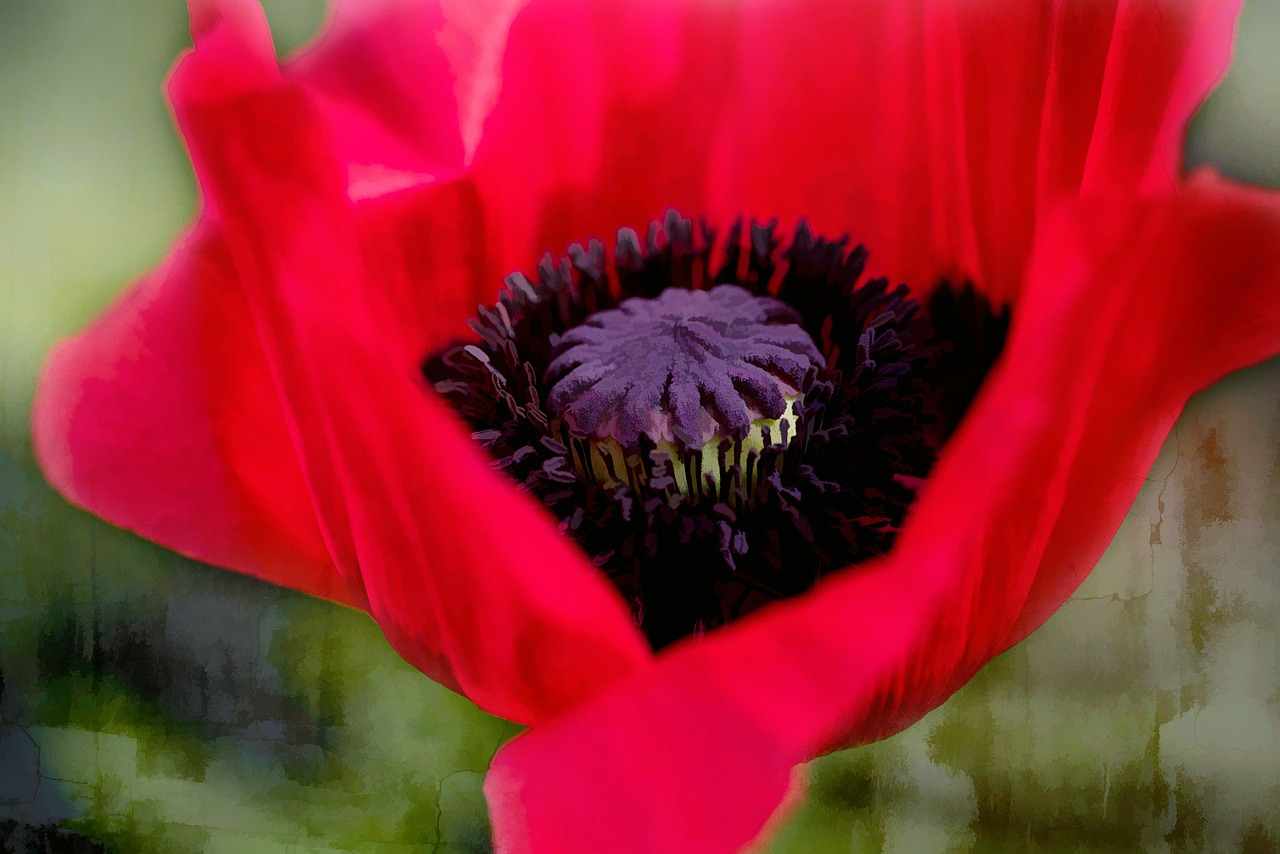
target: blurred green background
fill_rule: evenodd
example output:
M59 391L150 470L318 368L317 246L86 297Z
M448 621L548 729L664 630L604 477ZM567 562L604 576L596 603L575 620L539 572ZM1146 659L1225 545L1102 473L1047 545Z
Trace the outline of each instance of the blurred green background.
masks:
M185 560L70 508L46 487L31 458L27 420L35 373L50 343L82 326L134 277L160 259L193 210L194 185L161 97L160 84L173 58L187 43L185 10L176 0L0 0L0 628L0 850L95 851L485 851L490 847L480 781L494 750L516 730L423 678L394 655L372 622L355 613ZM1280 851L1280 359L1236 375L1196 398L1171 436L1107 556L1081 591L1041 632L995 662L946 705L896 739L814 762L810 797L770 851ZM1280 2L1255 0L1244 12L1234 71L1194 124L1188 157L1257 183L1279 186ZM320 0L266 2L282 51L305 41L323 14Z

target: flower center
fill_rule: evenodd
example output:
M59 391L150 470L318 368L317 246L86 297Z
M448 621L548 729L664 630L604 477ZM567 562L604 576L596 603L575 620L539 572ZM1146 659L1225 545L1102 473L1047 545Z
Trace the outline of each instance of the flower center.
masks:
M656 648L721 625L771 601L803 592L828 573L887 551L942 441L954 426L1003 343L1008 320L970 287L934 286L925 309L906 288L883 279L860 281L867 253L840 240L816 239L802 222L784 251L771 225L733 226L723 238L671 213L644 240L624 229L610 260L602 244L574 245L559 262L547 255L535 280L513 273L495 305L481 308L470 324L480 340L456 345L424 362L425 376L473 427L474 437L521 488L538 497L630 603L636 620Z
M635 487L644 467L627 464L641 449L640 438L647 437L656 453L666 456L674 488L685 496L715 495L726 478L736 480L734 491L743 495L753 484L741 477L742 456L774 445L785 446L795 431L797 405L806 376L824 367L824 358L800 323L799 313L775 298L754 295L737 285L719 285L706 292L669 288L654 298L630 297L613 309L598 312L559 338L544 378L552 384L548 404L551 414L564 422L573 437L587 440L588 453L574 456L575 470L610 487L626 482ZM738 471L718 464L720 445L726 441Z

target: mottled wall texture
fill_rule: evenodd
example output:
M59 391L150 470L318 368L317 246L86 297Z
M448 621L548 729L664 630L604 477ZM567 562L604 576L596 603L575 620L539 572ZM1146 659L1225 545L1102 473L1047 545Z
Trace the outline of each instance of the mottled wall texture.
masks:
M159 94L164 71L185 40L185 11L174 0L133 0L127 5L89 0L0 0L0 708L0 851L485 851L490 845L480 782L492 753L515 729L431 683L403 663L364 616L182 559L72 509L48 490L32 461L26 418L39 360L54 339L80 326L130 279L157 259L192 210L194 187ZM1104 561L1069 604L1029 641L999 658L947 704L895 739L814 762L810 798L770 851L1242 851L1280 850L1280 359L1233 376L1195 399L1168 440ZM1255 182L1280 185L1279 2L1256 0L1246 10L1235 70L1196 122L1189 157ZM283 48L304 39L320 17L319 1L267 3Z

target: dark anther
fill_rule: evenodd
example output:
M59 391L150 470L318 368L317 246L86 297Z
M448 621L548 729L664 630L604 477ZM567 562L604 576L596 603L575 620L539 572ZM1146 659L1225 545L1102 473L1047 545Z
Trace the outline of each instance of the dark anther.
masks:
M948 284L937 287L928 299L927 307L936 335L942 346L932 382L935 399L933 403L944 439L955 429L1002 350L1008 334L1010 323L1010 311L1007 305L995 306L968 282L959 288Z

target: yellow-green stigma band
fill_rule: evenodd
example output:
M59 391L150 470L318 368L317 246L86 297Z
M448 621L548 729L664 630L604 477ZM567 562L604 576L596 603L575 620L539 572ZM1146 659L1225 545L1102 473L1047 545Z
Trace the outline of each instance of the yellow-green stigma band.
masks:
M647 448L625 447L612 436L595 436L573 444L572 454L574 465L579 476L592 480L609 489L624 485L634 488L644 485L657 490L666 490L679 498L695 501L725 497L726 492L744 499L758 486L759 470L755 464L764 449L784 447L796 434L803 397L797 392L784 392L785 410L777 417L756 417L744 435L735 440L714 436L693 450L666 438L658 438ZM648 453L649 463L641 457Z

